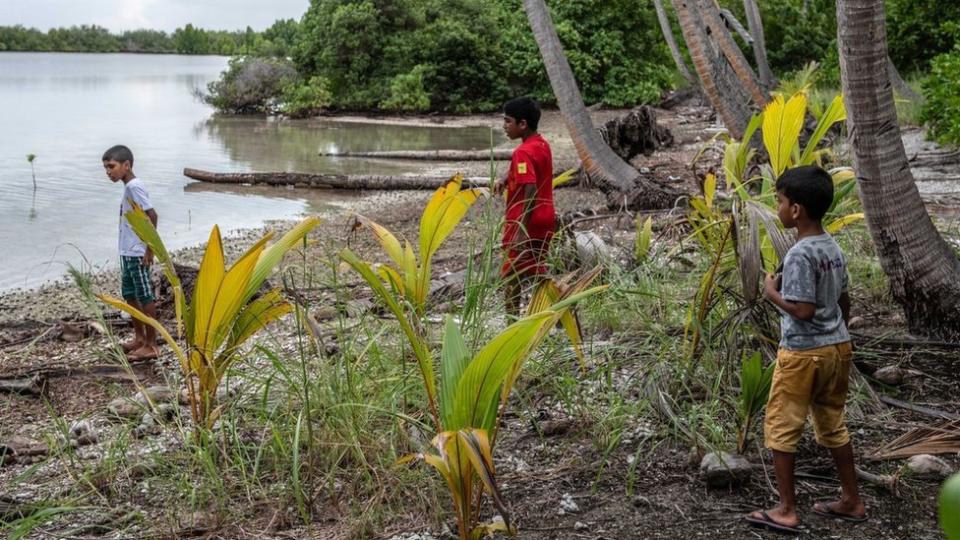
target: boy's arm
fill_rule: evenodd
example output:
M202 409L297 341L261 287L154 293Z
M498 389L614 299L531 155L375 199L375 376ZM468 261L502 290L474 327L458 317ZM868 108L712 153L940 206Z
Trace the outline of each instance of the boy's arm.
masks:
M153 261L153 253L151 249L148 244L145 253L142 259L142 264L145 266L150 266ZM155 209L151 208L145 211L145 213L155 228L157 227L158 221L158 215Z
M518 243L525 243L529 238L528 232L529 222L532 212L537 192L535 184L522 184L523 195L523 212L519 220L521 225L515 240Z
M838 300L839 307L840 307L845 326L849 327L850 315L851 303L849 295L847 291L843 291Z
M807 321L812 320L815 314L816 305L812 303L802 302L795 302L784 299L779 289L779 284L780 278L767 273L764 284L764 293L767 298L789 315L797 319Z

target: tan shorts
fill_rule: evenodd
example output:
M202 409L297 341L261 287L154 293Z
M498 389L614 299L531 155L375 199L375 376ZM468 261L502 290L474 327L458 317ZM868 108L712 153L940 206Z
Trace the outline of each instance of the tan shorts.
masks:
M791 453L795 452L803 431L808 411L811 412L817 442L828 449L844 446L851 440L844 422L844 414L852 352L851 343L845 342L820 348L798 351L779 349L767 406L764 425L765 445L774 450Z

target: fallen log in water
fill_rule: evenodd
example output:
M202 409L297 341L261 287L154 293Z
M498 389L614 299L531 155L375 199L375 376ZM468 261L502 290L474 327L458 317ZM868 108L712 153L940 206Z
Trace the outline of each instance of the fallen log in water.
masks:
M205 182L225 184L245 184L304 187L321 189L370 190L434 190L449 180L449 176L422 175L416 176L394 175L357 175L335 174L318 174L291 172L218 173L189 168L185 168L182 173L189 178ZM464 187L484 187L489 185L489 179L485 177L470 177L463 180Z
M486 150L437 150L415 151L406 150L400 151L355 151L333 152L321 152L319 156L334 157L418 160L435 161L488 161L492 159L502 161L510 161L514 149L488 149Z

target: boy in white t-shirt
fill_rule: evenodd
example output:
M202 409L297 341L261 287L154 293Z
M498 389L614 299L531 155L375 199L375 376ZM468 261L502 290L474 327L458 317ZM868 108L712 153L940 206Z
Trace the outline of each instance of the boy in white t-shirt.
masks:
M120 207L119 232L119 253L121 261L121 282L122 296L127 303L150 317L156 317L156 307L150 273L150 267L153 261L153 254L149 247L137 236L124 216L133 208L133 202L143 209L155 227L158 222L158 215L151 203L144 183L133 174L133 154L127 146L117 145L107 150L102 157L103 165L108 178L113 182L123 181L124 191ZM132 361L140 361L158 358L159 353L156 341L156 330L134 318L133 323L135 334L134 339L122 345L127 357Z

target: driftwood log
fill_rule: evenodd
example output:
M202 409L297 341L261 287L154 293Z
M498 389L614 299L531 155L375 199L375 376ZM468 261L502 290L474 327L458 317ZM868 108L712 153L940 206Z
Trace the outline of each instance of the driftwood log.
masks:
M418 151L403 150L399 151L357 151L335 152L321 152L320 156L331 157L339 157L385 159L422 160L431 161L488 161L492 159L500 161L508 161L512 158L513 148L508 149L478 150L451 150L447 149Z
M183 175L193 179L206 182L224 184L243 184L289 186L324 189L367 190L434 190L449 180L449 176L364 175L328 174L316 174L293 172L269 172L223 173L212 172L189 168L184 168ZM464 178L464 186L481 187L489 185L489 179L485 177Z

